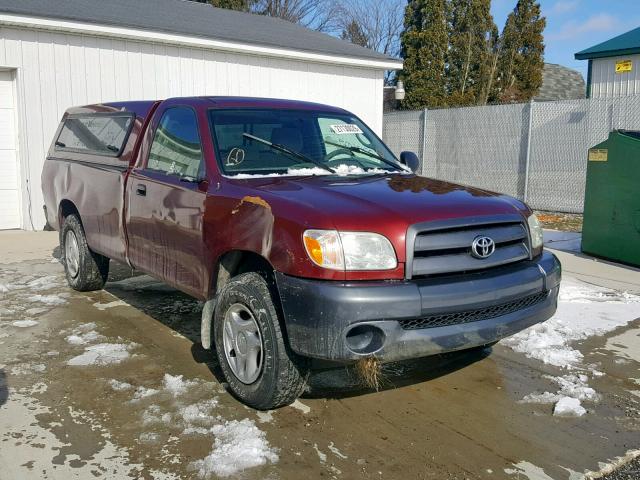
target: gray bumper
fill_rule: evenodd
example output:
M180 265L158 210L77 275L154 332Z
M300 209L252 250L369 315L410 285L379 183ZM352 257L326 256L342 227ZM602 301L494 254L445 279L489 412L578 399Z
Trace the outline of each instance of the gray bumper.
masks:
M370 325L382 332L380 345L365 353L384 361L395 361L487 345L549 318L555 313L561 274L560 263L554 255L545 251L540 257L534 260L479 273L411 281L382 281L342 282L301 279L276 272L276 278L284 314L287 334L291 348L300 355L327 360L352 361L364 356L349 346L346 335L356 324L361 326ZM512 302L542 292L549 292L544 299L535 304L504 315L467 323L409 330L402 328L400 321L423 318L430 315L483 309Z

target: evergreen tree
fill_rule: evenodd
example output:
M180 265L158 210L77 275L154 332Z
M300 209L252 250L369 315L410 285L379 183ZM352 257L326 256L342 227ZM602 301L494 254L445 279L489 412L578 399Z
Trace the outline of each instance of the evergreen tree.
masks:
M400 75L405 84L406 96L402 104L404 108L415 109L430 107L446 106L445 67L445 57L448 45L447 28L445 13L445 0L409 0L405 12L404 31L401 37L401 47L404 60L404 68Z
M542 73L544 65L543 57L544 53L543 32L547 21L542 17L539 3L534 0L518 0L516 7L508 17L500 41L500 53L498 61L498 74L499 100L504 103L528 101L537 94L542 84Z
M450 0L447 5L449 46L447 54L447 89L449 97L448 103L452 106L471 105L481 103L484 84L488 81L487 74L487 66L491 61L490 39L496 30L490 11L490 0Z

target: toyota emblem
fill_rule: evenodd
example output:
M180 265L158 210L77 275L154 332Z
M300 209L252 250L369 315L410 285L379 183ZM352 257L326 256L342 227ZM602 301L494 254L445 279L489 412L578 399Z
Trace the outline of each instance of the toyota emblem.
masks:
M480 259L484 259L488 257L494 253L495 249L495 244L494 240L488 237L484 236L479 236L474 239L472 243L471 248L472 255L476 258Z

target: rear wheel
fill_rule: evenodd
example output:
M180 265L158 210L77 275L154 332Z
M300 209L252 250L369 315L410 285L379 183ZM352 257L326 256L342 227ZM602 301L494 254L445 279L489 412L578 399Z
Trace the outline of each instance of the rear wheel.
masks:
M222 370L231 390L241 401L254 408L263 410L275 408L292 403L305 389L308 369L305 360L292 352L286 343L275 306L267 283L258 273L246 273L233 278L220 292L214 316L214 340L217 356Z
M77 215L70 215L65 218L60 235L61 249L63 257L67 281L72 288L79 291L89 291L102 289L107 279L109 268L109 258L105 257L90 250L87 243L85 234Z

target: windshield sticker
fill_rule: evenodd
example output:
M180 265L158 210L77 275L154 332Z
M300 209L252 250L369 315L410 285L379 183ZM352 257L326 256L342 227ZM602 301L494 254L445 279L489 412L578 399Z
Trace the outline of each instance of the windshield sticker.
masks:
M363 132L357 125L353 124L341 124L337 125L330 125L330 129L337 134L362 134Z

